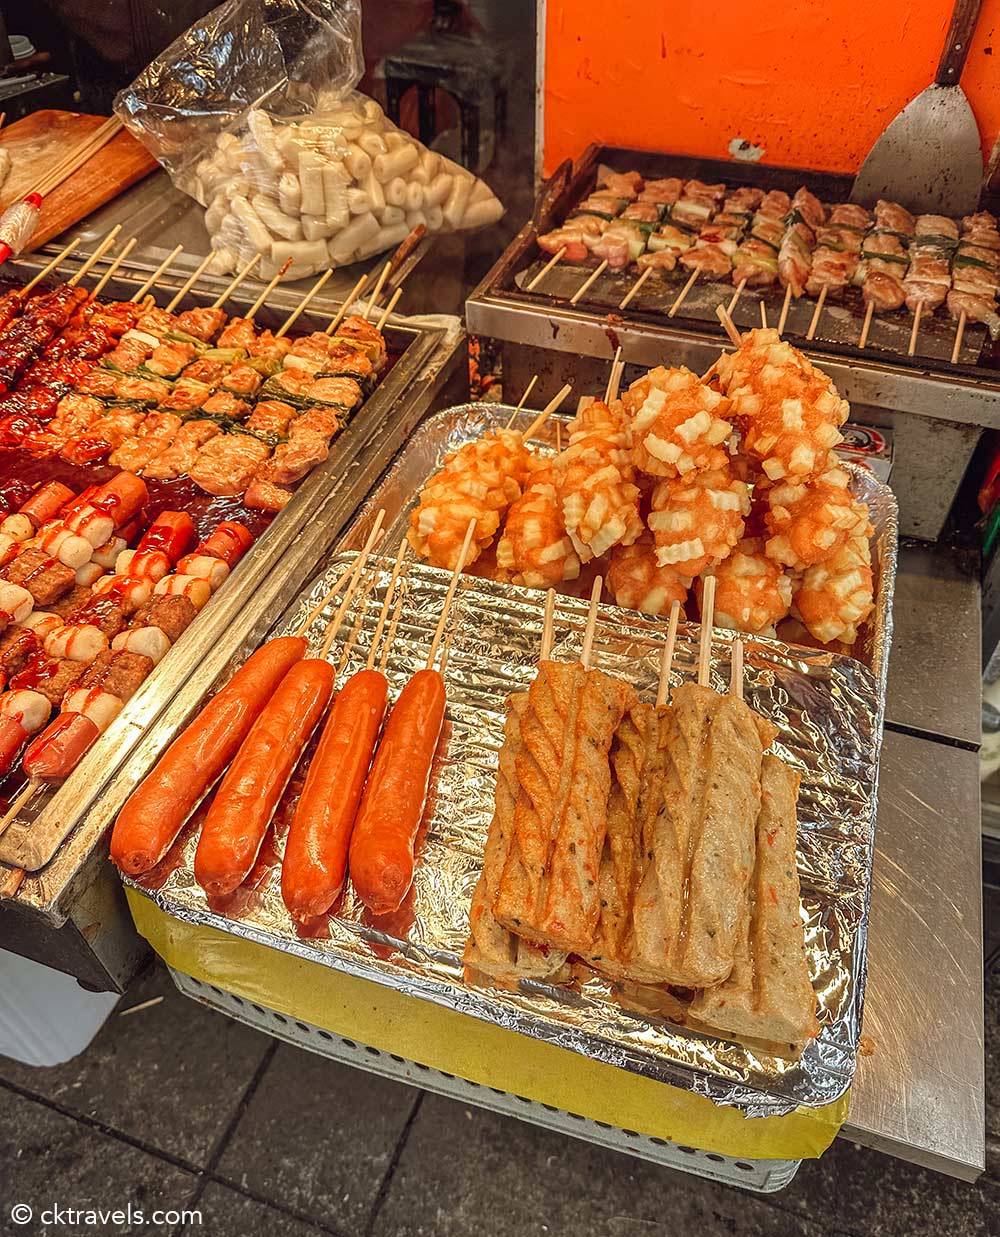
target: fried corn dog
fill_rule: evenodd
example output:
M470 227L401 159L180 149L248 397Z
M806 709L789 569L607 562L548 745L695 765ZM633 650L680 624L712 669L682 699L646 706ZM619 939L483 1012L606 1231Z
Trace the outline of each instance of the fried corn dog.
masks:
M598 873L607 825L607 806L611 780L608 752L632 692L624 683L578 664L542 662L530 689L521 728L522 746L515 759L515 774L520 788L514 814L514 835L493 906L498 923L535 943L574 952L589 952L600 911Z
M700 989L724 981L732 971L754 860L762 756L776 730L739 699L691 682L675 689L671 708L660 711L658 731L641 808L642 870L633 908L630 973L638 979Z
M761 774L762 799L756 826L756 858L750 890L749 912L743 919L730 977L717 987L698 993L689 1009L692 1019L724 1033L787 1045L796 1052L818 1032L815 991L810 980L800 913L800 892L796 861L796 802L800 776L774 756L764 756Z

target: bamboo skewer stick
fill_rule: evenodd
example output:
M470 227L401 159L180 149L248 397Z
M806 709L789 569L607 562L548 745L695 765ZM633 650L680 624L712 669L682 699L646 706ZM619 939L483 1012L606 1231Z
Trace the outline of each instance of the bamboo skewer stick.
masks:
M791 285L787 285L785 291L782 307L778 322L777 329L779 336L784 333L786 323L791 301L792 293Z
M543 621L539 657L539 662L550 660L554 641L554 614L556 595L554 588L550 588L547 592L543 616Z
M558 408L572 391L572 384L566 383L553 399L543 409L523 434L522 439L526 442L535 436L547 420Z
M742 637L737 636L732 643L730 689L730 694L741 700L743 699L744 675L744 649Z
M97 246L92 254L86 259L78 270L67 282L70 287L76 286L79 282L103 257L114 244L117 237L122 228L120 223L111 230Z
M640 290L649 277L652 275L654 268L648 265L640 274L638 278L619 303L618 309L625 309Z
M577 290L570 299L570 305L576 305L607 267L608 263L606 259L601 262L585 281Z
M82 236L78 235L45 266L40 270L22 290L22 296L26 296L36 285L56 268L65 258L69 257L82 241Z
M596 576L592 587L587 620L584 633L581 656L581 664L585 670L590 670L596 626L598 606L603 588L603 580L602 576Z
M355 616L349 632L342 645L339 659L334 672L335 683L339 680L345 671L356 643L364 621L366 601L377 584L378 574L377 569L369 577L362 580L360 588L355 597ZM323 653L325 659L333 642L331 638L329 645L324 640ZM380 544L385 535L383 531L375 545Z
M747 284L747 279L743 278L737 286L732 295L726 308L727 314L731 317L737 304L738 303Z
M20 888L26 874L24 868L9 868L0 880L0 899L8 899L14 897Z
M396 632L402 615L403 607L407 593L405 588L400 590L398 601L394 607L388 630L378 661L378 669L380 673L385 673L392 646L396 636Z
M380 333L383 331L388 319L394 310L403 292L403 286L397 287L376 324L376 330Z
M28 801L41 784L37 781L30 781L13 799L6 812L0 820L0 837L4 834L9 825L15 820L21 809Z
M183 246L178 244L172 252L167 256L142 285L133 295L133 302L141 301L146 294L153 287L165 270L183 250Z
M824 285L821 289L819 294L806 336L807 341L814 338L825 303L828 291L828 286Z
M432 669L434 663L461 574L465 564L477 521L473 518L469 523L455 568L447 591L439 620L435 630L425 666L426 669Z
M371 313L379 299L386 280L391 270L391 260L384 265L373 290L369 296L367 305L362 317L363 321L368 321Z
M922 302L918 302L917 306L914 312L913 322L907 352L907 356L913 356L915 352L923 306Z
M293 634L298 638L304 637L311 626L323 611L332 598L336 596L349 578L353 569L353 565L342 572L333 585L311 609L305 618Z
M521 411L527 399L538 380L538 376L536 373L530 381L523 393L519 402L505 425L505 429L511 429L519 411Z
M347 611L357 591L361 577L373 548L377 545L383 535L382 526L385 514L384 509L379 511L362 549L358 554L352 569L348 586L340 603L325 631L322 645L318 655L321 660L325 660L339 631Z
M0 113L0 132L2 132L6 122L6 111Z
M701 629L699 645L699 662L697 683L702 686L710 686L710 668L716 582L715 575L708 575L704 581L701 609Z
M131 237L125 244L93 289L90 294L90 300L95 300L114 275L122 263L137 243L137 237Z
M252 321L259 310L288 270L292 263L292 259L290 256L264 287L256 300L246 314L246 320Z
M374 668L376 650L381 638L390 607L409 543L405 536L401 541L387 586L384 600L376 624L366 664L366 668L370 670Z
M680 603L676 599L672 604L669 620L666 640L661 653L660 666L656 704L657 708L662 708L667 705L669 697L670 680L680 613Z
M965 310L961 310L956 331L955 340L950 359L952 364L957 364L962 344L967 321L967 315Z
M249 261L242 270L238 272L221 294L211 303L211 308L220 308L223 304L250 274L262 259L262 254L257 252Z
M561 261L566 251L565 246L558 250L532 279L526 286L526 292L533 292L543 278Z
M612 362L606 387L604 399L605 404L610 404L617 396L617 387L616 378L619 372L619 366L622 349L620 344L616 349Z
M326 335L333 335L351 306L357 298L367 279L367 275L363 275L359 279L338 311L325 330Z
M723 306L719 304L716 309L716 314L731 342L735 347L739 347L741 343L741 338L737 329Z
M668 312L668 317L674 317L696 281L699 274L697 267L691 273Z
M215 252L210 250L194 271L177 292L166 307L166 312L172 313L176 307L199 279L215 256Z
M759 300L759 309L762 329L767 329L768 323L766 306L763 299Z
M34 191L45 197L77 171L106 145L122 128L122 122L116 117L107 121L88 138L81 143L48 172L42 175Z
M297 306L286 319L275 333L275 337L280 337L286 334L333 274L333 270L329 269L324 272L304 296Z
M858 341L858 348L863 349L867 346L867 342L872 322L874 310L874 301L869 301L867 305L861 332Z

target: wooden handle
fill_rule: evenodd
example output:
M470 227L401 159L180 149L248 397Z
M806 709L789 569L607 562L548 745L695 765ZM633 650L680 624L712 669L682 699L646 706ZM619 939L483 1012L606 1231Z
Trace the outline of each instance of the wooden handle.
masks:
M533 220L540 233L551 229L551 216L556 202L566 189L573 169L572 159L566 158L556 169L552 176L542 184L538 193L533 213Z
M959 81L967 58L971 42L978 20L982 5L982 0L956 0L948 33L936 77L937 84L945 86L956 85Z

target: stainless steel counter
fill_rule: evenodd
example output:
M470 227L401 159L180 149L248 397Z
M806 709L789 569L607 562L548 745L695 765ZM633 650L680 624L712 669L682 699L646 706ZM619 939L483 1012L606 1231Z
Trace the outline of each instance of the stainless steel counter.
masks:
M985 1154L983 983L978 768L976 752L887 730L884 740L869 937L869 972L864 1025L873 1052L860 1058L844 1137L917 1163L971 1180L983 1171Z

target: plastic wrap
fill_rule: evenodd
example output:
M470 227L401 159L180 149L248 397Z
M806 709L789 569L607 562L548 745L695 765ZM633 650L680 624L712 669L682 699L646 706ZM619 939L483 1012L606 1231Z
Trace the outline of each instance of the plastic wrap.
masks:
M363 71L359 0L230 0L182 35L116 98L115 112L167 170L175 184L206 207L205 221L216 256L214 270L225 273L262 252L261 276L268 279L290 258L287 278L298 278L396 247L418 224L433 232L473 228L497 221L504 209L487 184L394 126L376 101L353 90Z

